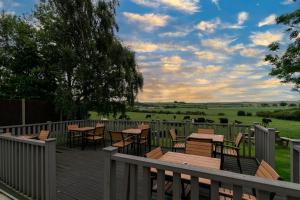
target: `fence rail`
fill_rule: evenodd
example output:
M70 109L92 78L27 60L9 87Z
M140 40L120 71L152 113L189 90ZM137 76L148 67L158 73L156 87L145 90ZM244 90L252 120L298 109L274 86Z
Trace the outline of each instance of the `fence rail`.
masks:
M300 140L291 139L290 142L291 146L290 147L290 156L291 174L291 181L296 183L300 183Z
M157 177L157 199L160 200L165 199L165 193L164 189L165 179L165 171L173 171L173 199L181 199L181 174L191 175L191 199L194 200L199 199L199 186L198 179L199 177L209 179L211 180L210 193L210 199L214 200L219 198L219 189L220 185L229 185L233 187L233 199L242 199L243 189L255 188L258 200L270 199L271 193L275 193L281 196L285 196L289 200L300 200L300 189L299 184L291 183L280 181L272 181L256 177L218 170L214 170L165 162L139 157L117 153L117 148L111 147L104 148L104 173L106 174L104 182L104 199L116 200L116 188L123 188L122 195L125 199L137 199L138 191L143 191L139 194L143 195L143 199L148 200L152 199L151 194L151 187L150 168L156 168L158 172ZM117 183L116 169L119 164L124 167L124 176L121 181L122 187L118 187ZM142 179L138 179L138 169L141 168L143 176ZM142 183L138 184L138 180L142 180Z
M56 151L56 139L49 139L45 141L31 140L12 136L8 134L0 135L0 182L24 197L25 198L45 200L56 200L56 159L55 155Z

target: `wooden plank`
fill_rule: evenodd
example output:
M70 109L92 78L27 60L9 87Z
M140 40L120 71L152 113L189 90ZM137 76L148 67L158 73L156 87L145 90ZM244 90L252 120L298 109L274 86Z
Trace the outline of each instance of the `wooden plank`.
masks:
M179 173L174 173L173 176L173 200L181 200L181 174Z
M198 200L199 198L199 186L198 177L194 177L194 175L191 179L191 200Z
M143 191L144 197L143 195L144 200L150 200L152 199L151 194L151 175L150 168L148 167L143 167Z
M157 199L160 200L165 200L165 174L164 170L158 170L157 179Z

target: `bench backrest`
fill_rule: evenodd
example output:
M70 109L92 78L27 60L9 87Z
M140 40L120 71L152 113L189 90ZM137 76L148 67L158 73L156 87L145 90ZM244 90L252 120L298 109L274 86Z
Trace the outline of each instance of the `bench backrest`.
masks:
M197 130L197 133L202 134L215 134L214 129L210 129L200 128Z
M38 137L38 140L44 141L48 139L50 134L49 135L49 131L45 130L41 130Z
M154 149L146 154L144 155L148 158L155 159L159 159L162 155L163 157L163 151L162 153L161 147L158 147Z

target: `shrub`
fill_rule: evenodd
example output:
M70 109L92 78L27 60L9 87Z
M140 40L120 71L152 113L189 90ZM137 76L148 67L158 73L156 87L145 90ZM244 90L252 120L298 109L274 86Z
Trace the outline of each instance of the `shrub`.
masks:
M272 104L273 107L277 107L278 105L279 104L274 104L276 103Z
M218 113L218 116L225 116L225 113Z
M289 107L296 107L297 105L293 103L289 104Z
M246 112L241 110L240 109L237 113L237 116L246 116Z
M248 112L247 113L246 115L248 116L252 116L252 113Z
M283 106L287 106L287 103L286 102L282 102L281 101L280 106L285 107Z
M256 114L256 116L263 117L270 117L271 116L271 112L269 111L258 111Z
M219 118L221 124L222 123L226 123L227 124L228 123L228 119L226 118Z

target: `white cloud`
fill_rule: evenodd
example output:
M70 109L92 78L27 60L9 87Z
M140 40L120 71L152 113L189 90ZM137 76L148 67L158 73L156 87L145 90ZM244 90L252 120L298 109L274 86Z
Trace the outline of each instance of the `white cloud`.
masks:
M199 1L200 0L131 0L134 2L141 5L149 7L162 7L162 6L185 12L191 14L192 14L199 11L200 10Z
M159 34L160 37L184 37L189 34L189 31L176 31L174 32L167 32Z
M124 43L126 43L126 45L127 45L135 51L140 52L153 52L158 50L159 48L159 46L157 44L149 42L135 41L129 41Z
M246 57L256 57L260 55L261 53L262 52L257 49L253 48L246 47L244 48L240 51L240 55Z
M197 29L201 31L211 33L215 32L215 31L221 23L221 20L218 18L215 19L210 21L200 21L196 26Z
M219 1L220 0L211 0L211 1L220 11Z
M197 84L201 85L205 85L210 83L210 81L206 79L197 79L195 80Z
M220 53L217 53L213 51L198 51L194 53L196 54L195 55L199 58L198 59L202 60L206 60L215 62L216 63L222 63L224 61L228 59L228 57Z
M258 23L258 27L260 27L268 25L276 24L276 15L274 14L272 14L270 15Z
M293 0L284 0L281 4L285 5L289 5L295 3L295 1Z
M161 61L165 63L176 63L180 64L186 61L179 56L172 56L170 57L165 57L161 58Z
M162 71L165 72L176 72L180 70L181 68L182 67L178 64L166 63L162 65Z
M283 34L278 32L277 33L268 31L264 32L255 32L250 35L250 39L252 40L253 44L260 46L267 46L274 42L279 41L281 41L283 38Z
M248 21L249 15L248 13L243 11L244 12L240 12L238 15L238 18L237 25L243 25L244 24L247 19Z
M206 47L208 47L215 50L227 52L225 53L231 53L241 48L238 44L238 46L229 47L229 45L236 39L224 38L214 38L210 39L205 39L201 40L201 44Z
M157 15L153 13L150 13L142 15L134 13L126 12L123 13L123 14L128 20L129 21L133 23L140 23L140 25L143 30L148 32L153 30L157 28L166 26L168 21L169 21L170 17L166 15Z

